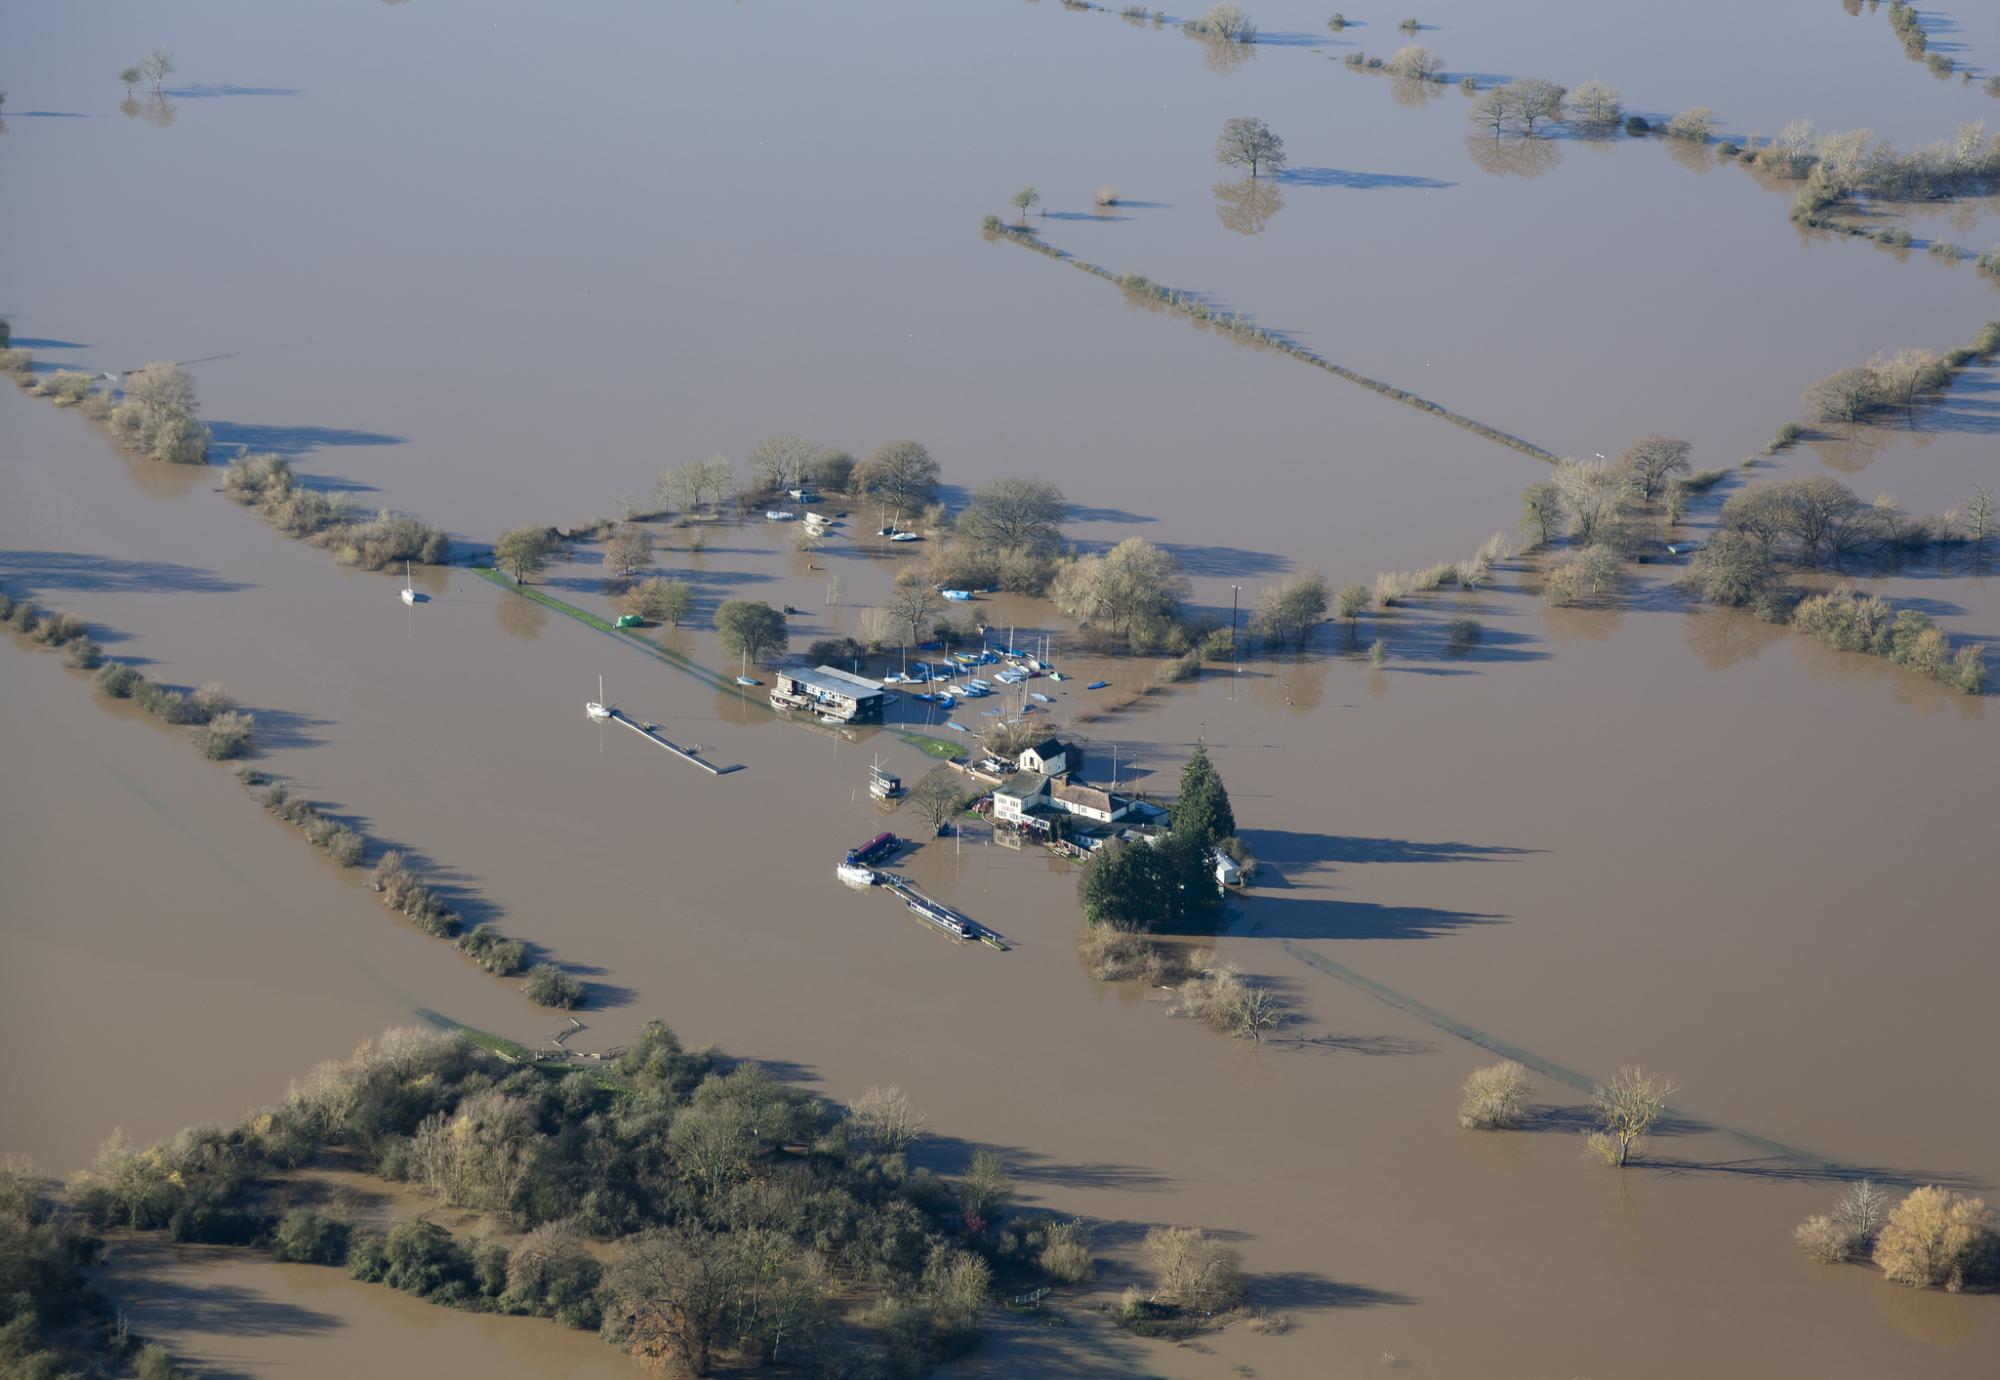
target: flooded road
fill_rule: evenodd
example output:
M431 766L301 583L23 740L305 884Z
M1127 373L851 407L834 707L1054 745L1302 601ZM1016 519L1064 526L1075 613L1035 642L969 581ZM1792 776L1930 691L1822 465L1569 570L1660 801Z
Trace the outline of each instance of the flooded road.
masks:
M385 843L417 849L460 909L540 946L591 984L583 1048L614 1046L653 1016L839 1099L895 1081L930 1114L937 1168L999 1146L1035 1204L1096 1219L1113 1297L1149 1224L1196 1223L1231 1235L1286 1336L1231 1330L1197 1350L1007 1324L963 1373L1363 1375L1393 1357L1447 1376L1987 1375L2000 1335L1995 1298L1916 1295L1798 1258L1788 1232L1855 1172L1976 1187L2000 1181L2000 1112L1949 1087L1941 1062L2000 1044L1988 1001L1992 704L1735 615L1689 610L1649 577L1614 611L1546 611L1521 575L1360 628L1389 647L1378 673L1329 630L1303 663L1252 663L1082 724L1090 774L1167 794L1193 741L1209 743L1263 870L1221 947L1296 1004L1295 1043L1247 1049L1159 1013L1157 995L1091 983L1074 954L1075 872L1040 854L940 839L900 867L1014 946L963 948L830 876L840 852L885 827L864 788L875 755L912 781L928 763L891 734L851 742L808 731L456 569L419 571L416 608L209 492L217 478L124 462L80 419L0 389L0 585L116 631L107 649L178 685L221 679L265 724L263 765ZM527 7L320 7L278 23L246 6L176 16L186 82L170 128L100 114L127 32L107 13L32 16L40 107L99 110L87 120L12 119L0 155L21 204L8 310L43 362L110 368L238 351L193 368L220 445L286 452L310 481L419 513L476 542L513 523L594 518L667 465L793 431L861 452L907 434L931 444L955 493L1001 473L1058 477L1089 544L1142 534L1177 551L1210 612L1307 566L1340 582L1471 554L1542 465L1286 359L1236 345L976 230L1023 180L1044 187L1048 241L1239 308L1335 358L1561 451L1611 453L1650 429L1690 437L1705 468L1761 448L1810 378L1896 346L1966 341L1994 304L1971 272L1795 232L1782 191L1648 143L1563 141L1539 177L1474 161L1455 89L1422 109L1292 43L1217 74L1188 39L1057 6L720 7L607 19L629 42ZM531 1040L546 1017L333 871L174 735L96 706L54 656L0 646L10 716L27 722L2 808L9 1033L46 1054L8 1071L6 1143L67 1171L119 1122L139 1138L274 1098L291 1075L422 1008ZM1601 25L1512 24L1448 5L1430 42L1454 64L1618 81L1636 105L1809 113L1918 139L1987 99L1907 68L1882 17L1785 4L1743 23L1819 58L1683 97L1723 18L1630 11L1696 45L1618 39L1627 69L1592 63ZM190 1309L187 1349L249 1373L354 1369L410 1337L497 1373L624 1373L610 1349L543 1325L454 1315L320 1271L194 1258L142 1265L166 1290L228 1289L246 1311ZM1806 1152L1783 1160L1720 1129L1661 1137L1653 1166L1616 1174L1580 1163L1569 1088L1542 1132L1478 1138L1451 1123L1458 1082L1491 1055L1467 1030L1596 1078L1630 1061L1666 1069L1704 1121ZM709 615L722 597L795 605L794 644L851 628L903 559L857 541L804 557L776 524L718 527L701 554L663 527L660 570L695 584L698 616L665 643L721 667ZM1991 369L1977 369L1921 424L1794 448L1752 476L1824 472L1937 512L1992 475ZM1261 234L1217 215L1213 128L1250 107L1281 129L1294 167ZM1994 580L1912 570L1881 586L1976 639L2000 636ZM712 779L579 712L600 673L620 709L742 771ZM546 577L561 598L608 610L588 549ZM1438 626L1447 608L1483 619L1479 650L1452 656ZM1044 608L993 600L987 618L1064 633ZM1320 13L1258 17L1338 51ZM1058 724L1095 708L1075 681L1050 706ZM1105 180L1134 203L1099 221L1086 203ZM1388 20L1345 35L1386 52Z

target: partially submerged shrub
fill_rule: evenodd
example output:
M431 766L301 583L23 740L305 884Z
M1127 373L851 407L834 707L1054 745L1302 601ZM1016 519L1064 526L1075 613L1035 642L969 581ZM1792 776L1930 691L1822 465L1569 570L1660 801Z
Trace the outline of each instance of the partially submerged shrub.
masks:
M1468 1076L1462 1087L1458 1118L1461 1128L1477 1130L1516 1129L1526 1121L1531 1080L1525 1067L1512 1059L1478 1069Z
M1167 1014L1192 1018L1225 1035L1261 1041L1263 1035L1283 1024L1290 1014L1283 1002L1271 988L1247 979L1233 963L1215 967L1195 962L1195 972L1180 983Z
M520 941L506 938L490 925L482 924L457 938L456 946L481 967L499 976L514 976L526 968L526 947Z
M584 1003L585 989L581 981L555 964L544 962L536 965L529 971L523 990L530 1000L540 1005L572 1010Z
M1543 594L1546 601L1557 606L1570 606L1594 603L1614 593L1622 573L1617 553L1608 545L1594 544L1581 550L1566 553L1551 563L1544 580Z
M1671 118L1666 127L1666 134L1672 138L1704 143L1714 135L1714 122L1712 113L1708 107L1698 106L1686 109Z
M143 679L140 673L128 665L117 662L107 662L96 672L95 681L98 688L110 697L122 699L131 697Z
M1455 655L1468 655L1483 636L1483 627L1475 617L1459 616L1451 619L1447 625L1446 644L1449 651Z
M1794 1230L1794 1240L1802 1254L1820 1263L1838 1263L1849 1259L1853 1249L1852 1239L1847 1231L1824 1214L1812 1214Z
M1046 1241L1039 1258L1040 1267L1050 1277L1064 1283L1079 1284L1088 1282L1094 1274L1093 1239L1090 1228L1079 1220L1053 1222L1047 1229Z
M217 761L228 760L242 756L249 750L255 730L255 721L253 715L226 710L215 714L191 730L197 750L206 758Z
M1160 1226L1149 1230L1142 1246L1157 1279L1153 1298L1200 1314L1218 1313L1235 1307L1243 1301L1245 1291L1239 1254L1195 1228Z

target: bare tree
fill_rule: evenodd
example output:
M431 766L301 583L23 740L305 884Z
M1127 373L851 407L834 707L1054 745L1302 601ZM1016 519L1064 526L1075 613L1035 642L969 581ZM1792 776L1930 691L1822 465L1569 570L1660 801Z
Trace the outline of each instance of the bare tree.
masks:
M1430 53L1428 49L1418 44L1410 44L1398 49L1385 64L1385 68L1391 75L1429 82L1438 81L1445 65L1442 59Z
M1561 85L1538 78L1521 78L1500 88L1512 106L1514 118L1526 134L1535 135L1539 123L1556 123L1562 120L1566 89Z
M1618 462L1643 500L1650 502L1664 490L1673 476L1691 472L1690 442L1653 434L1641 438L1619 457Z
M725 1340L731 1307L746 1281L742 1277L729 1234L712 1234L699 1227L680 1226L646 1231L632 1239L606 1274L605 1331L640 1357L656 1360L671 1359L683 1372L697 1377L709 1374L713 1352Z
M1279 171L1284 167L1286 159L1282 140L1260 119L1253 117L1233 117L1226 120L1215 146L1215 159L1226 166L1247 168L1253 179L1263 170Z
M1625 514L1631 494L1629 481L1621 468L1608 462L1563 460L1557 463L1553 481L1569 524L1570 535L1581 545L1588 545L1614 535Z
M1317 571L1307 571L1261 593L1251 617L1250 628L1259 636L1280 646L1302 649L1326 617L1329 601L1329 588L1324 576Z
M923 445L914 441L886 442L854 470L853 481L860 490L896 511L916 510L936 498L941 468Z
M977 544L997 549L1045 552L1055 549L1061 539L1061 526L1069 507L1061 490L1050 482L1024 478L1000 478L980 487L956 524L961 535Z
M898 586L887 601L886 610L906 634L905 645L913 645L921 640L921 629L942 604L934 591L926 585L914 584L907 586Z
M849 1122L855 1133L882 1154L904 1153L921 1135L926 1125L926 1120L897 1085L871 1086L849 1105Z
M1195 1312L1221 1312L1241 1302L1244 1291L1240 1255L1196 1228L1159 1226L1148 1231L1143 1246L1157 1277L1154 1298Z
M1884 1188L1868 1179L1863 1179L1851 1185L1838 1202L1832 1215L1857 1249L1868 1250L1872 1248L1887 1219L1890 1206L1890 1196Z
M160 93L164 79L176 70L174 59L170 51L160 47L143 60L141 69L144 76L152 80L155 94Z
M1976 487L1973 496L1960 508L1959 517L1967 538L1976 551L1982 549L1996 531L1996 505L1993 490L1982 485Z
M931 769L912 787L908 797L908 804L917 817L930 826L930 837L935 838L964 808L966 792L959 774L948 766L941 764Z
M1643 1150L1644 1136L1651 1131L1666 1110L1667 1100L1679 1090L1661 1075L1647 1073L1637 1066L1624 1066L1612 1080L1596 1088L1590 1101L1601 1128L1587 1139L1590 1153L1608 1165L1622 1167Z
M765 490L781 492L800 485L808 467L822 448L800 437L786 436L761 441L753 450L750 457L751 470L756 482Z
M1199 20L1188 22L1186 26L1189 32L1205 37L1238 44L1254 44L1257 32L1256 26L1246 11L1232 0L1222 0L1209 8Z
M1950 382L1951 370L1945 360L1934 351L1923 349L1903 349L1890 356L1877 356L1868 367L1875 374L1880 395L1888 401L1912 410L1926 395L1942 388Z
M1067 613L1085 622L1101 622L1126 632L1142 621L1172 618L1189 592L1190 584L1175 558L1168 552L1136 536L1123 541L1109 553L1083 557L1064 566L1051 587L1050 597Z
M1544 546L1561 533L1563 518L1561 494L1556 484L1550 480L1541 480L1531 484L1523 493L1520 526L1521 535L1530 543L1530 548Z
M1531 1079L1525 1067L1512 1060L1474 1070L1462 1086L1458 1118L1461 1127L1478 1130L1515 1129L1526 1120Z
M643 525L632 523L621 523L615 529L611 540L607 545L602 558L605 568L617 576L629 576L651 564L654 556L654 539L650 530Z
M1570 94L1569 105L1572 117L1578 125L1593 129L1602 129L1617 124L1624 114L1618 90L1602 82L1593 80L1584 82Z
M968 1217L989 1218L1002 1206L1015 1190L1016 1182L1001 1156L992 1150L982 1149L974 1153L966 1172L959 1182L959 1195L962 1208Z
M1886 405L1881 382L1874 370L1864 367L1851 367L1815 381L1805 389L1802 398L1810 420L1822 422L1849 422L1861 420Z
M1476 128L1489 131L1497 138L1514 126L1514 105L1506 87L1493 87L1481 92L1468 110L1468 122Z

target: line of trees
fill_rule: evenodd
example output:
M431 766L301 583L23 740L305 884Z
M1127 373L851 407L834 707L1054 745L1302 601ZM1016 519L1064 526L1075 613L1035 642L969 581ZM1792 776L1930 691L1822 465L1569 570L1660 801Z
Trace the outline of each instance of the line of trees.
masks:
M1705 601L1727 607L1746 607L1771 622L1783 623L1842 648L1885 656L1968 694L1982 693L1988 676L1984 658L1975 645L1953 649L1948 637L1926 614L1841 586L1802 599L1786 580L1791 572L1845 563L1863 556L1889 562L1924 549L1968 548L1978 560L2000 530L2000 509L1991 490L1981 486L1965 504L1939 517L1911 517L1886 496L1865 504L1847 484L1820 474L1755 486L1734 493L1723 505L1717 533L1695 557L1681 583Z
M62 650L67 666L94 673L91 683L110 698L130 700L164 724L188 727L190 740L202 756L213 761L226 761L249 755L253 751L256 726L254 715L240 711L220 683L209 683L191 691L178 690L146 676L128 664L106 659L88 624L72 614L47 612L26 600L16 600L0 592L0 622L42 647Z
M643 1361L697 1376L725 1367L878 1376L918 1374L973 1344L995 1288L1089 1278L1092 1266L1087 1226L1012 1211L1013 1178L997 1155L981 1151L956 1181L908 1165L924 1121L894 1089L871 1089L845 1109L781 1084L760 1068L689 1050L657 1020L606 1065L589 1070L504 1062L460 1034L394 1030L295 1082L285 1101L231 1128L197 1127L144 1149L115 1134L69 1192L76 1213L93 1224L269 1249L277 1258L330 1266L446 1306L548 1317L601 1334ZM337 1146L380 1174L523 1235L515 1245L463 1240L422 1219L377 1232L294 1196L283 1172Z
M373 514L355 511L345 494L309 489L298 484L288 460L280 455L244 453L231 460L223 476L222 491L236 502L250 508L284 534L330 551L338 562L373 571L405 561L436 565L450 562L451 542L441 529L410 516L396 514L385 508Z

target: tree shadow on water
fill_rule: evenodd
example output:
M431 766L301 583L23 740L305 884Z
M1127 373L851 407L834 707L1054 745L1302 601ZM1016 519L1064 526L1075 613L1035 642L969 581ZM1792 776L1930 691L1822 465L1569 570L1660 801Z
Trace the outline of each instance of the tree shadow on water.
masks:
M404 437L368 431L309 425L271 425L221 421L214 421L208 424L214 446L225 449L244 448L253 453L272 453L294 458L328 447L387 446L404 444Z
M1259 862L1258 888L1287 889L1293 884L1294 877L1333 866L1373 863L1397 864L1481 860L1490 861L1537 854L1544 850L1504 845L1483 845L1452 841L1431 842L1403 839L1336 835L1269 829L1240 831L1242 839Z
M1433 190L1456 187L1456 182L1415 175L1364 172L1324 167L1287 168L1274 175L1274 180L1287 186L1340 188L1358 190L1403 189Z
M83 553L30 550L0 550L0 580L14 593L31 597L46 591L94 592L223 593L252 588L248 583L223 578L204 568L157 561L134 561Z
M1252 1302L1264 1308L1278 1310L1299 1310L1414 1305L1418 1299L1402 1292L1343 1282L1305 1271L1287 1271L1248 1276L1246 1284Z
M1242 921L1230 931L1238 935L1283 939L1426 939L1440 937L1467 927L1505 922L1504 916L1424 906L1386 906L1375 903L1320 899L1308 900L1251 893L1244 901Z

